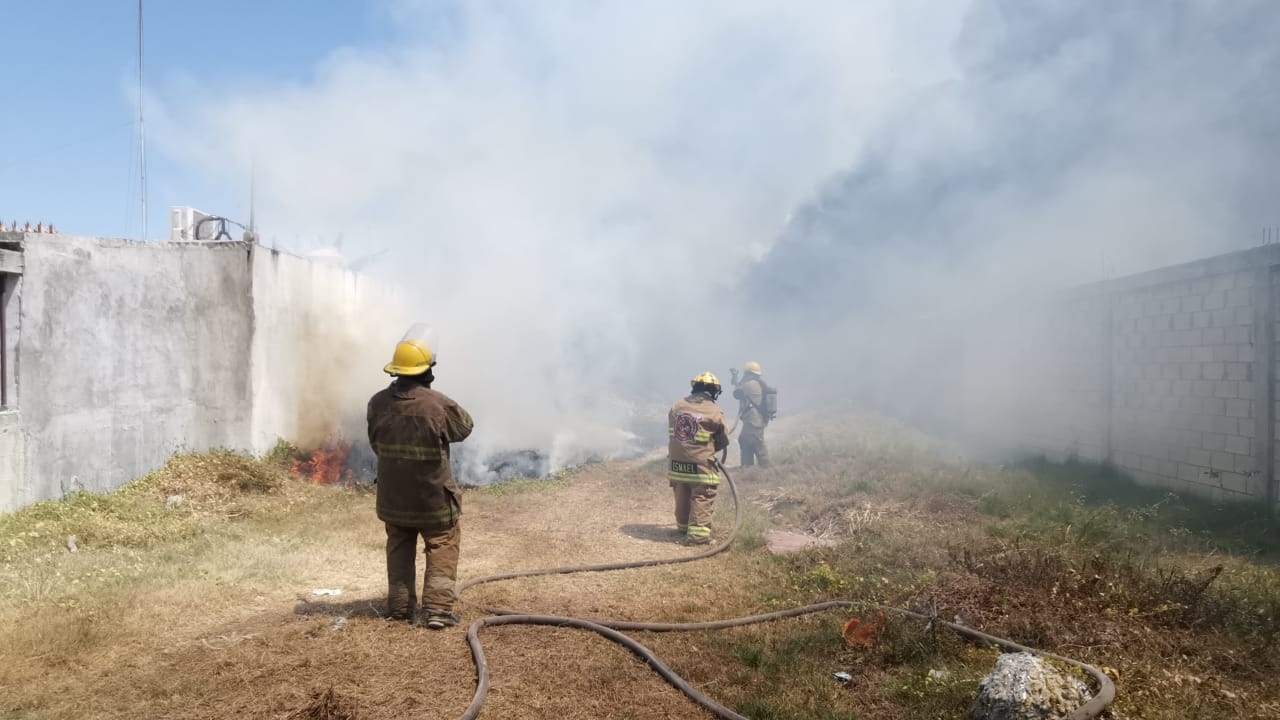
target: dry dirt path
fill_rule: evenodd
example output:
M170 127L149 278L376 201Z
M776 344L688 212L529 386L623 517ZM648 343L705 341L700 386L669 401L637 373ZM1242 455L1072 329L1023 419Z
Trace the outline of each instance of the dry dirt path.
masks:
M67 651L60 670L23 678L21 671L0 672L0 699L21 718L338 718L350 710L359 718L455 718L470 702L475 674L465 640L465 625L480 614L463 607L464 627L438 633L380 619L385 585L381 530L369 496L264 532L248 526L242 535L195 558L175 558L202 566L199 571L134 592L126 608L113 610L111 637ZM565 483L500 492L467 492L464 503L461 579L518 569L679 556L695 552L673 542L670 489L652 465L642 460L588 467ZM627 651L587 632L512 626L487 630L482 636L494 678L484 718L709 718ZM534 612L631 619L709 619L758 610L750 586L724 571L743 560L724 556L681 566L510 581L476 588L467 595L484 603ZM636 636L659 651L697 659L699 635ZM686 662L674 666L714 696L716 683L728 682L714 663ZM317 695L331 691L329 713L305 714ZM337 598L315 597L313 588L342 588Z

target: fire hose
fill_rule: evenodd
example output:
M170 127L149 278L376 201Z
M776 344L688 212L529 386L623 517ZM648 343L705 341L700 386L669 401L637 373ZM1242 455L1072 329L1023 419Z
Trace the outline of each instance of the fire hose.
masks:
M1026 652L1073 666L1090 675L1097 683L1098 691L1092 698L1065 716L1062 720L1090 720L1099 716L1115 696L1115 686L1107 675L1095 667L1081 661L1032 648L928 615L894 607L843 600L831 601L764 614L715 621L680 623L664 623L585 619L565 616L530 614L485 606L462 599L462 592L474 586L516 578L631 569L692 562L712 557L729 549L742 526L742 509L735 484L722 463L716 463L729 485L734 505L734 526L723 542L697 554L672 558L518 571L473 578L458 585L457 594L461 602L489 614L470 624L466 636L476 670L476 689L470 704L458 720L477 720L490 687L490 671L478 634L484 628L505 625L532 625L589 630L630 650L673 687L720 720L750 720L699 691L677 674L649 649L621 631L676 632L725 629L796 617L835 609L871 608L947 628L975 642L994 645L1010 652Z

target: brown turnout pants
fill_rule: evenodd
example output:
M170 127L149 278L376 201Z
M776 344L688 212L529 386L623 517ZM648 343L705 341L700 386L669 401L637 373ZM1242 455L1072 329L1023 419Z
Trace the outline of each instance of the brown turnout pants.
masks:
M739 436L739 444L741 456L741 465L745 467L757 464L763 468L769 467L768 453L764 438L764 428L758 428L748 425L744 425Z
M437 531L386 524L387 541L386 548L388 583L388 612L392 617L405 619L412 618L417 602L416 591L416 557L417 539L420 534L425 542L425 569L422 594L423 609L432 614L446 614L452 612L455 599L454 591L460 550L460 523L455 523L450 529Z
M670 481L675 497L675 510L677 529L692 538L711 538L711 524L714 511L714 503L717 492L717 485L691 482Z

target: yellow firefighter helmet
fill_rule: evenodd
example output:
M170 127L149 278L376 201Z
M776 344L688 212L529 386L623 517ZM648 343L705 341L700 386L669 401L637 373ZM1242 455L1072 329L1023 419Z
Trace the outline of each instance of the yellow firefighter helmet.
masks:
M722 391L720 383L717 377L712 372L705 372L695 377L690 383L694 392L702 391L707 393L714 402L718 398Z
M710 385L720 388L720 383L717 377L712 372L705 372L695 377L692 381L692 385L703 384Z
M384 367L384 372L398 376L414 376L424 374L435 365L437 360L436 345L434 332L424 324L418 323L411 327L400 342L396 345L391 363Z
M744 364L743 373L751 373L757 375L762 375L762 370L760 364L755 361L749 361Z

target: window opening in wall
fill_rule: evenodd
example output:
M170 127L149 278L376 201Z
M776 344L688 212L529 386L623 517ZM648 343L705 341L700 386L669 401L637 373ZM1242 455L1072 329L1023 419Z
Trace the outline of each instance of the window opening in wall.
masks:
M15 393L11 390L10 381L13 376L11 365L11 357L9 336L12 330L9 326L9 309L15 292L18 275L7 273L0 273L0 410L9 410L14 408L16 404Z

